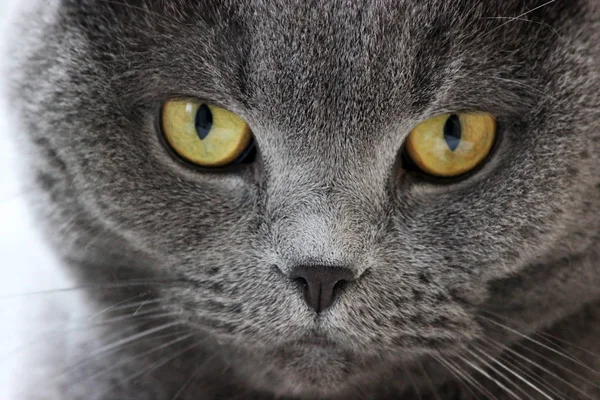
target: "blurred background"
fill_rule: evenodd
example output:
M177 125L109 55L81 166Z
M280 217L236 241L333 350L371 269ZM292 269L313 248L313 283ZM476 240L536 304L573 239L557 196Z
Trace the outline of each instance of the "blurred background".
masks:
M21 185L23 173L22 153L18 144L19 130L14 129L10 121L11 114L10 101L3 93L6 82L6 76L0 75L0 400L19 400L13 388L19 379L29 379L19 369L26 348L33 338L41 334L33 324L39 317L35 311L35 303L53 295L55 289L65 287L70 284L61 274L53 257L43 243L39 234L34 220L28 211L25 200L29 191ZM0 51L6 37L5 30L16 0L0 0ZM2 54L0 63L8 55ZM23 3L30 0L19 0Z

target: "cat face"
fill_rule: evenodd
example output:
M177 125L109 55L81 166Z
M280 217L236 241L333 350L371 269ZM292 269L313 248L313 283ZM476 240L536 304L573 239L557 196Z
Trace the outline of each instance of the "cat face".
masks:
M46 45L25 50L20 71L14 73L19 112L34 146L40 150L35 176L49 198L48 218L62 224L76 219L76 228L55 242L64 252L110 273L118 267L104 262L101 254L113 254L132 270L179 279L177 283L156 288L166 308L180 310L180 318L219 339L242 375L282 393L309 391L326 393L432 351L450 352L486 334L477 314L487 303L515 307L532 304L560 271L548 270L536 292L514 288L495 292L493 282L525 275L533 264L552 261L587 248L598 230L598 193L599 83L597 65L599 34L592 1L556 1L543 6L538 1L387 1L372 3L329 1L311 5L304 1L201 2L182 0L168 5L152 0L120 4L98 0L81 1L77 5L65 0L36 32ZM249 162L218 168L196 167L176 156L165 141L160 117L163 104L178 99L192 99L228 109L251 127L257 156ZM489 155L475 169L455 178L440 179L409 167L404 156L407 137L416 125L444 113L487 112L495 118L496 137ZM294 271L300 266L346 269L352 275L336 288L332 305L318 313L309 307ZM143 254L144 263L129 255Z

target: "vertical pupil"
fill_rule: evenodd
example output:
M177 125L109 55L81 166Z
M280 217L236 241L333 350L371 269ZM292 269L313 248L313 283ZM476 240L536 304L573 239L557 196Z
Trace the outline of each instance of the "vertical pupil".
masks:
M206 104L202 104L199 108L196 115L195 122L196 131L198 136L201 140L205 139L209 133L211 129L213 121L213 117L211 112L209 108Z
M460 120L456 114L452 114L447 120L444 126L444 138L447 144L451 151L455 151L458 146L459 146L462 134Z

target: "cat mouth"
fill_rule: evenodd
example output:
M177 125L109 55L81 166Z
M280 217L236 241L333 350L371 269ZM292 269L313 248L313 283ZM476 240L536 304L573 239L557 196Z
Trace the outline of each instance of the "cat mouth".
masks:
M351 349L343 345L335 339L322 334L311 333L295 338L291 338L279 344L277 348L276 352L287 357L302 358L308 356L312 357L318 354L322 357L326 357L343 354L349 355L353 353Z
M295 341L299 346L318 347L326 348L331 347L337 347L337 343L331 339L323 335L315 334L311 334L313 335L308 335Z

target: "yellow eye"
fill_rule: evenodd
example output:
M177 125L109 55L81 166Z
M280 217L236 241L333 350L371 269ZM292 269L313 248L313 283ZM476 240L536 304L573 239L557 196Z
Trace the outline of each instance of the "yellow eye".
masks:
M162 128L164 136L171 147L183 158L193 163L206 167L218 167L230 164L240 158L252 143L252 133L247 123L236 115L220 107L192 100L176 100L165 103L162 109Z
M473 169L483 161L490 152L495 141L496 133L496 119L489 113L459 113L439 115L424 121L413 129L406 142L406 153L419 169L429 174L439 177L455 177Z

